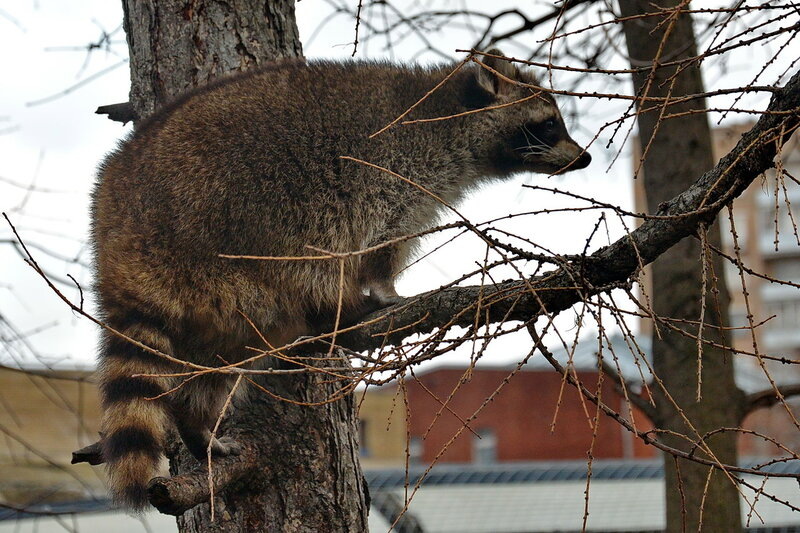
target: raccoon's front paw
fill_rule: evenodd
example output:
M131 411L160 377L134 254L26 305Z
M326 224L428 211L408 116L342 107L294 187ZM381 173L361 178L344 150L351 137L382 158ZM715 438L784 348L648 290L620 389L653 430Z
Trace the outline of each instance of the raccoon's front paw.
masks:
M238 455L241 453L242 449L241 445L236 441L229 437L221 437L219 438L215 438L212 444L212 456L219 457L223 457L231 455Z
M393 305L403 300L401 296L398 295L392 280L387 278L385 279L374 280L368 284L368 298L371 303L375 304L378 308Z
M404 297L396 294L392 295L376 295L370 294L370 299L377 303L381 307L387 307L399 303L404 300Z
M371 293L363 299L357 315L361 317L372 313L393 305L403 300L404 298L398 295L391 296L387 295L379 296Z

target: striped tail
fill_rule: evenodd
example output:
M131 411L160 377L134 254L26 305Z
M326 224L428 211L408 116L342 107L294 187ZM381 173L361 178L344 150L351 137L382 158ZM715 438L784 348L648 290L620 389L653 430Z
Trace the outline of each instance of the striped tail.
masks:
M148 481L157 475L165 443L167 429L172 422L168 410L168 397L151 400L169 389L170 378L133 377L137 374L165 373L171 369L169 363L158 356L140 348L119 336L106 332L101 352L100 371L100 392L104 410L101 425L103 455L106 465L109 487L114 502L135 511L142 511L148 504L146 488ZM138 322L121 330L123 334L163 353L173 354L171 341L156 327Z

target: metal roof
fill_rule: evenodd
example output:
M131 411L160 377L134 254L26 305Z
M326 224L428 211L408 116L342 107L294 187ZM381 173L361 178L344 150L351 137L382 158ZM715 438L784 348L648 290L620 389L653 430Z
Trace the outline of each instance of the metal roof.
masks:
M423 486L485 484L532 483L586 480L588 467L586 461L553 461L543 462L498 463L493 465L451 464L443 464L435 466L424 479ZM604 460L595 460L592 464L592 480L659 480L664 478L663 465L661 460L644 461ZM414 486L425 473L426 466L411 466L408 472L401 468L377 469L365 470L365 476L371 489L378 490L405 486L407 478L409 485ZM800 474L800 461L787 461L762 468L764 472ZM755 464L745 465L752 468Z
M626 480L592 480L589 484L584 480L530 483L454 485L423 486L415 492L401 488L388 489L404 508L406 498L411 496L407 514L423 533L576 533L583 530L593 533L660 532L665 526L664 482L660 479L630 479ZM753 491L745 488L741 508L743 525L749 520L748 528L765 533L800 531L800 513L764 497L757 498ZM764 484L764 492L796 505L800 499L797 483L794 479L772 478ZM748 515L750 507L755 501L756 514ZM760 487L761 480L750 478L750 482Z

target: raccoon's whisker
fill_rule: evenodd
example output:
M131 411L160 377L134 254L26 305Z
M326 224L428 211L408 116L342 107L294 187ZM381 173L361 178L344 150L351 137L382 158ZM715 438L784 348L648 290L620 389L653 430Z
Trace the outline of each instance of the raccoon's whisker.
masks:
M531 140L529 136L531 133L524 124L522 130L523 134L528 145L532 145Z
M523 126L522 130L529 148L536 146L543 143L538 142L536 143L532 141L532 139L538 141L537 137L526 127L528 126Z
M549 151L551 148L547 146L544 146L536 144L531 144L526 147L524 147L526 150L531 151L536 151L544 153L545 152Z
M545 153L548 149L537 145L527 145L529 146L524 146L513 149L516 151L519 151L525 153L530 153L532 152Z
M544 143L536 143L532 142L531 137L536 138L534 134L528 130L527 126L523 126L522 131L526 141L527 145L516 149L523 152L523 157L533 155L539 154L543 154L547 150L546 146L541 145Z
M535 144L540 146L549 147L550 145L544 141L535 134L528 129L527 125L523 125L523 133L526 137L526 139L531 146L535 143L530 142L530 139L528 139L528 134L536 142Z
M519 149L523 152L523 156L538 155L545 155L550 151L546 148L539 147L533 146L525 147Z

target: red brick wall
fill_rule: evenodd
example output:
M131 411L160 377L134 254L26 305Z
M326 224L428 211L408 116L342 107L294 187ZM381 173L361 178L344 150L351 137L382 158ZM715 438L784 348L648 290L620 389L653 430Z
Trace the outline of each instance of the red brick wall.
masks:
M592 440L590 421L595 415L596 407L588 402L582 403L575 388L565 384L554 431L550 431L561 388L562 376L552 371L525 371L517 374L482 411L470 425L473 430L491 429L497 439L497 461L535 460L586 459ZM439 369L417 376L422 383L411 380L407 381L410 416L410 432L412 437L422 437L433 423L423 445L422 461L431 463L463 425L455 415L445 410L435 419L442 403L452 394L462 377L464 369ZM647 458L655 456L655 449L643 444L611 419L601 413L593 454L597 458ZM464 419L471 416L509 374L508 370L477 369L473 371L471 379L458 387L447 406ZM474 435L466 429L449 445L439 461L446 462L469 462L473 460L472 454ZM607 378L602 386L602 396L608 404L627 416L627 406ZM597 372L578 372L579 379L593 392L597 387ZM649 429L653 426L640 411L633 412L639 430Z
M800 434L795 426L784 405L779 404L768 408L761 408L749 414L743 422L742 427L755 431L762 435L769 436L790 450L800 450ZM785 455L785 451L757 435L741 434L739 438L739 452L742 457L772 457ZM800 408L800 403L796 398L788 401L790 409L796 414Z

